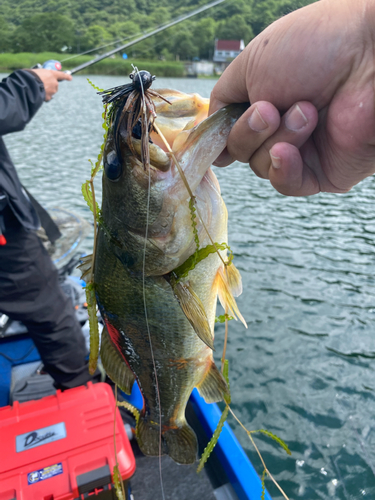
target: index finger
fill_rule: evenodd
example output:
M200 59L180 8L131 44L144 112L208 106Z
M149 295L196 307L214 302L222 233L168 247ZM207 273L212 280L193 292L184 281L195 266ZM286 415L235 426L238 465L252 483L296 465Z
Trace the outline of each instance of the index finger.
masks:
M246 82L248 54L248 50L245 49L225 70L213 88L210 98L210 103L208 115L210 115L219 109L231 103L236 103L249 102L248 92Z
M69 74L62 71L55 70L51 70L51 71L58 81L68 80L70 81L72 80L72 76Z

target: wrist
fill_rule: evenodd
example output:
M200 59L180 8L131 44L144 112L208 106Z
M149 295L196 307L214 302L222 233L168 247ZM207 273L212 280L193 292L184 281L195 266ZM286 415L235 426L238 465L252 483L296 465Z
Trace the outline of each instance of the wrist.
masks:
M42 81L38 74L33 70L32 69L24 68L23 71L27 71L29 73L33 75L38 82L39 83L43 85L43 89L44 87L43 83Z

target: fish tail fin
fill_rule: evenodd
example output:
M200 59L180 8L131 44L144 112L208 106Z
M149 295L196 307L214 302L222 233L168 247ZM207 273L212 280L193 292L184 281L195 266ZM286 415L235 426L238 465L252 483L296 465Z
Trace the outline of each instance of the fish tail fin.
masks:
M229 390L227 384L225 380L213 361L204 378L197 388L201 396L205 399L206 403L212 403L221 401L226 398L224 397L229 395Z
M197 460L198 444L196 434L190 426L185 422L183 425L176 428L169 429L163 432L163 437L166 444L168 455L176 462L180 464L192 464Z
M121 356L111 341L106 325L102 331L100 355L103 366L107 374L114 383L124 392L130 396L132 388L135 379L134 375Z
M160 434L159 425L145 420L141 416L136 429L136 434L139 447L144 454L150 456L157 456L167 454L176 462L180 464L191 464L195 462L197 458L198 445L195 433L186 421L180 426L166 429L162 431L161 442L160 441Z

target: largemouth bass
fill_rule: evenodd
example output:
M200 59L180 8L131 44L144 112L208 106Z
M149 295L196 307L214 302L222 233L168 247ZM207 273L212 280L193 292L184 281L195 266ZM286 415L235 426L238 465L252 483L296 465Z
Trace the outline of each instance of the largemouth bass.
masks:
M127 130L128 119L120 116L121 106L113 111L104 151L103 195L94 266L94 283L96 298L105 326L103 331L100 353L103 365L110 378L129 395L134 381L138 382L145 402L135 431L140 448L147 455L167 454L178 463L189 464L197 459L197 438L185 419L185 407L195 386L208 403L222 400L229 390L213 359L214 322L218 293L230 294L225 278L223 262L213 248L209 233L222 258L226 259L227 213L218 182L210 166L225 146L230 129L244 110L243 106L235 105L224 108L202 121L207 114L208 100L170 90L158 90L171 104L155 98L157 116L156 123L167 139L182 169L195 198L194 208L186 187L171 157L157 133L150 134L153 142L149 144L150 166L146 168L141 160L141 142L136 131ZM195 209L201 215L208 233L196 215ZM201 253L197 252L197 236L199 241Z

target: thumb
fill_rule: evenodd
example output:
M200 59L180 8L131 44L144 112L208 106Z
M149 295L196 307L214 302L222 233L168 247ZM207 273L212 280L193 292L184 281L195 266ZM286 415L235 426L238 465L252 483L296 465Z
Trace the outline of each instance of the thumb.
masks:
M210 105L208 115L210 115L219 109L231 103L236 103L249 102L246 80L248 55L246 48L226 69L221 76L213 89L210 98Z

